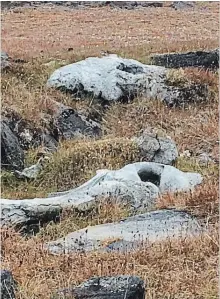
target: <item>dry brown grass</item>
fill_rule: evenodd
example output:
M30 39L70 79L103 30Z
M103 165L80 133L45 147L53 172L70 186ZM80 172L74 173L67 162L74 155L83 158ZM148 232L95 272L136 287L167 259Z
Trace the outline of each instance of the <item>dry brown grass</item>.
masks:
M3 195L8 198L18 198L44 196L49 192L69 188L82 183L93 175L98 168L118 168L139 158L136 147L127 139L150 127L160 134L168 134L174 139L180 152L188 149L193 151L193 158L178 160L177 167L186 171L197 171L203 174L204 181L194 192L175 195L166 194L158 200L157 208L174 207L187 210L206 221L209 233L197 238L151 244L133 253L121 254L117 253L105 254L101 253L77 254L53 256L43 250L42 246L44 242L64 235L70 231L90 225L118 220L128 215L128 211L112 204L102 205L96 214L92 213L88 215L64 214L60 223L43 228L37 236L27 239L12 231L1 231L2 267L12 271L20 285L18 299L47 299L56 290L72 284L76 285L95 275L136 274L146 281L146 297L152 299L213 299L217 297L218 234L216 224L218 220L218 166L213 164L202 166L195 161L194 157L201 152L208 152L218 161L218 75L210 72L196 69L185 69L180 72L189 80L208 84L213 92L213 96L204 103L191 105L186 109L175 108L171 109L159 102L145 99L136 99L133 103L113 105L104 116L103 122L104 140L98 141L89 140L65 142L60 145L59 152L55 154L39 180L32 183L16 181L11 173L3 173ZM218 34L219 2L200 3L194 10L176 11L170 8L152 8L130 11L105 8L82 10L67 10L19 9L15 12L2 12L2 49L6 51L14 58L23 58L29 61L25 64L14 65L10 71L2 74L2 108L12 108L36 126L46 126L52 103L54 99L78 109L90 111L97 106L88 107L88 101L76 102L69 96L56 91L47 91L44 86L49 75L56 68L66 63L73 62L92 55L99 55L100 50L107 50L145 62L152 53L172 52L215 48L219 45ZM33 163L35 152L31 152L26 162ZM49 67L42 64L55 59L55 64ZM67 51L72 46L73 51Z
M187 109L175 108L170 109L160 102L153 102L146 99L139 99L132 103L126 105L118 104L112 106L105 116L107 133L111 136L121 136L129 138L140 133L144 128L152 128L156 131L165 133L174 139L178 147L180 153L187 149L192 151L194 155L204 152L208 152L212 154L214 158L218 160L218 104L217 100L203 104L190 105Z
M46 10L39 9L35 10L31 9L22 9L18 12L2 12L2 48L14 57L21 56L24 58L31 58L34 56L52 56L64 58L65 55L70 55L74 58L81 54L83 56L98 55L101 49L124 53L128 56L143 58L152 53L157 52L163 52L180 51L196 49L203 49L218 46L218 16L219 4L213 2L206 5L206 8L198 6L193 10L177 11L171 8L154 8L140 9L131 11L125 10L117 10L106 8L96 8L85 10L60 10L56 9ZM75 50L70 54L66 53L71 46Z
M199 218L204 220L207 224L212 223L218 222L219 212L219 204L218 200L219 196L219 187L218 180L219 176L218 169L217 165L213 165L211 164L207 167L202 167L197 163L189 160L179 159L176 166L178 169L182 169L184 171L193 171L201 173L203 176L203 183L196 187L194 191L184 193L182 192L178 194L166 194L162 195L157 204L157 208L171 208L183 209L188 211Z
M152 299L166 299L170 298L195 299L212 299L217 298L218 233L216 227L211 233L197 238L175 241L171 241L155 244L150 244L136 252L123 254L119 253L104 254L102 253L75 254L56 256L51 255L43 250L42 247L44 241L44 237L36 237L26 240L14 232L8 233L7 237L3 235L2 249L4 258L3 267L12 270L20 285L17 298L23 299L50 298L51 294L60 288L77 285L90 277L95 276L125 274L137 275L144 279L146 286L146 297Z
M2 195L7 198L30 198L42 196L42 189L44 196L50 191L61 191L76 187L85 182L96 174L96 169L118 169L129 163L140 160L140 156L136 145L128 139L112 138L110 139L106 139L94 141L93 140L77 141L66 141L60 144L58 150L51 158L45 167L40 177L33 182L20 182L6 172L3 175ZM29 158L29 162L31 165L34 161L36 151L30 153Z

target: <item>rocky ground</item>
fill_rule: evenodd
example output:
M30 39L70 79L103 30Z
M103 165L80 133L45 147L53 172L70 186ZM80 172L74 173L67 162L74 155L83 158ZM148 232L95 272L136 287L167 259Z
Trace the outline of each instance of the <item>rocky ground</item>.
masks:
M1 123L1 174L2 190L1 223L1 264L1 291L5 298L85 298L124 298L162 298L217 298L218 220L218 75L219 52L218 29L219 4L212 2L115 2L111 1L95 2L34 2L16 3L8 1L2 4L2 42L1 65L2 114Z

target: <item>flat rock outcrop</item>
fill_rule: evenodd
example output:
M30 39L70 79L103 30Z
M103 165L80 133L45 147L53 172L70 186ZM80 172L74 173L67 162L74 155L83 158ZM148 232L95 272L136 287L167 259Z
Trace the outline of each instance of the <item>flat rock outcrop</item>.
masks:
M96 250L109 251L115 250L118 251L128 251L133 250L152 242L161 241L168 239L195 236L202 231L197 221L188 214L184 212L172 210L160 210L138 215L124 219L116 223L110 223L87 227L69 234L64 238L49 242L45 245L45 249L47 249L54 254L60 254L80 251L84 252Z

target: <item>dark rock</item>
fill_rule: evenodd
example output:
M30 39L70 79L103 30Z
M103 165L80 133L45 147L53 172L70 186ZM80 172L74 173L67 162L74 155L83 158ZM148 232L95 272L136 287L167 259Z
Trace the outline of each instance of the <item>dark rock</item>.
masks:
M137 1L137 6L140 7L138 6L147 7L163 7L163 2L155 1L156 2L146 1Z
M17 138L20 146L23 150L27 150L31 148L36 148L40 146L44 147L50 151L55 151L58 145L59 138L56 129L52 127L50 116L46 115L47 119L42 119L42 122L44 122L44 129L41 127L37 127L30 121L24 119L16 112L10 109L4 108L2 112L5 121L11 130Z
M1 164L2 168L9 169L22 170L24 166L24 153L21 147L17 138L4 120L2 120L1 123Z
M98 7L109 6L113 8L130 9L138 8L143 7L161 7L163 6L163 2L159 2L155 1L153 2L149 1L3 1L5 2L1 2L1 8L4 9L12 9L18 7L28 7L49 6L55 6L71 8L75 9L84 8L89 8Z
M15 281L10 271L5 270L1 270L0 272L1 278L1 288L0 292L1 296L1 299L15 299L15 292L17 283Z
M50 104L54 107L50 112L48 109L48 114L43 115L42 120L42 126L37 127L30 121L24 119L16 112L8 108L3 110L2 114L4 118L4 122L8 127L15 137L21 149L26 150L32 148L36 148L42 145L46 151L54 152L57 148L60 139L68 139L77 138L85 136L95 137L100 135L101 131L100 127L98 123L88 118L81 113L78 113L73 109L54 101Z
M144 299L145 293L144 282L139 277L133 276L126 276L120 275L122 276L108 277L94 277L83 283L79 286L75 288L69 289L65 289L57 292L57 294L52 298L56 299L61 298L65 299L69 298L80 299L124 299Z
M199 51L183 53L163 54L155 55L151 57L152 63L156 65L163 66L170 68L192 67L202 67L206 68L215 69L219 68L219 49L214 49L216 50L206 51Z
M162 7L163 5L163 3L162 2L158 2L142 1L106 1L109 6L111 7L115 7L123 9L123 8L127 9L131 9L143 7Z
M27 150L32 147L37 147L41 145L42 144L41 139L42 130L40 128L36 128L36 127L32 122L25 120L16 112L12 110L7 108L8 109L3 109L2 114L6 123L17 138L20 146L23 150Z
M99 124L94 121L88 119L83 115L71 108L59 103L56 103L56 110L53 117L54 119L54 126L58 131L60 138L64 139L68 139L77 138L85 136L92 137L100 136L101 134L101 129L99 125Z
M171 85L171 89L173 93L172 97L170 97L169 92L167 95L164 100L168 107L175 107L179 106L184 107L191 103L203 103L209 98L210 94L208 86L204 84L199 84L193 83L189 86L186 86L174 88ZM176 92L176 96L174 96L175 94Z
M1 9L11 9L19 7L27 7L31 5L31 1L1 1Z

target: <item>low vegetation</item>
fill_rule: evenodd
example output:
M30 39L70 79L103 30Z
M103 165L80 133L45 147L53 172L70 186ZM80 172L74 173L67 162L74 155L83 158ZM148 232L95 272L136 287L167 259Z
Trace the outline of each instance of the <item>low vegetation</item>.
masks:
M158 200L157 207L184 209L198 217L207 226L207 233L194 239L176 240L147 245L136 252L126 253L77 253L66 255L54 256L43 250L44 242L61 237L74 230L91 225L116 221L124 218L129 214L126 209L115 204L107 203L101 205L96 213L92 212L87 215L80 214L75 211L64 212L58 224L51 223L41 229L37 235L31 237L23 236L11 229L1 229L2 268L11 270L20 286L17 292L17 299L49 299L55 290L72 285L77 285L92 276L124 274L137 275L144 279L146 286L146 299L175 298L213 299L218 297L217 269L219 244L218 237L218 164L213 162L202 164L197 160L201 153L208 153L218 163L218 73L191 68L170 72L170 81L186 84L184 82L206 83L211 89L210 97L203 103L193 103L184 108L169 108L159 101L150 101L145 98L138 98L129 103L117 103L108 108L103 115L97 103L87 99L79 101L66 94L45 88L45 83L51 72L60 66L94 55L100 55L100 50L109 50L123 56L145 62L152 53L176 52L214 48L218 46L218 3L207 3L206 11L202 10L202 4L194 10L180 12L167 7L165 14L162 8L130 11L122 10L111 10L107 8L65 11L61 10L21 9L17 12L10 11L2 12L2 48L12 57L25 59L28 63L15 63L9 71L2 73L2 110L11 109L17 112L26 120L38 127L46 127L50 120L50 104L53 99L90 114L99 115L102 119L103 136L101 140L73 140L60 143L58 151L51 156L39 178L31 182L18 180L11 172L5 171L1 172L2 197L14 199L45 197L49 192L67 190L83 183L93 176L98 168L117 169L131 162L140 161L140 157L137 149L131 140L132 136L138 136L146 128L155 132L159 135L169 135L177 144L179 153L190 150L191 158L183 157L178 159L176 166L183 171L197 171L204 176L204 182L191 193L165 194ZM38 149L29 150L26 154L26 166L35 163ZM44 65L51 60L56 62L49 65ZM67 51L71 46L73 50Z

